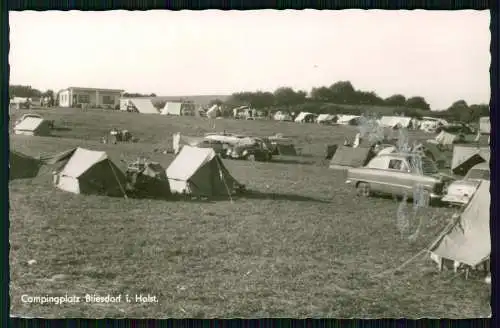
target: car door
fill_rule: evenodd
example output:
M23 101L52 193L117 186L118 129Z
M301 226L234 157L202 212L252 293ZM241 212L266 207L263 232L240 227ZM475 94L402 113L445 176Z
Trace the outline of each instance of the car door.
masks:
M387 187L388 193L399 196L404 196L405 194L409 196L408 192L412 189L407 186L412 183L409 176L407 163L403 159L399 158L391 158L388 163L388 168L387 177L388 183Z

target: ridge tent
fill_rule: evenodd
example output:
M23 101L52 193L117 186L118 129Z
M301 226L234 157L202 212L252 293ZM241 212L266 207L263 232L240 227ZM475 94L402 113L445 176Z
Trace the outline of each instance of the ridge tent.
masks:
M62 169L54 177L56 187L62 190L78 194L95 194L111 196L125 196L126 177L121 171L108 157L105 151L94 151L82 148L77 148Z
M452 225L447 231L443 231L444 235L440 236L429 249L432 255L462 263L473 267L479 264L485 260L490 256L491 249L490 234L490 205L491 201L490 188L490 181L481 181L477 190L455 224Z
M490 118L490 117L486 116L488 117L481 117L479 121L479 126L480 124L479 131L482 134L490 134L491 127Z
M182 115L182 103L180 102L167 102L161 112L162 115L175 115L179 116Z
M41 164L37 159L31 157L16 151L10 150L9 153L9 180L23 179L27 179L36 177L39 171Z
M153 104L151 100L152 99L147 99L135 98L129 100L129 103L133 105L138 112L142 114L158 114L159 112Z
M360 167L366 164L372 155L371 148L367 147L359 147L355 148L342 146L343 147L338 147L332 158L330 162L329 168L334 169L340 169L352 167Z
M240 185L231 175L213 149L209 148L199 148L185 145L167 169L166 172L172 193L186 193L195 196L208 196L231 195L235 189Z
M465 175L471 167L477 164L490 161L490 147L478 147L462 146L456 145L453 149L453 156L452 158L451 169L454 174Z
M439 144L444 146L448 146L453 144L459 140L459 138L457 135L453 134L443 131L442 131L435 137L435 141Z
M317 123L325 123L334 122L336 118L336 116L331 114L320 114L317 118Z
M15 125L14 130L15 134L21 135L36 136L46 136L50 135L50 122L41 118L30 116L23 119L22 121Z
M218 105L214 105L208 109L206 113L208 118L215 118L219 115L220 111L220 110Z

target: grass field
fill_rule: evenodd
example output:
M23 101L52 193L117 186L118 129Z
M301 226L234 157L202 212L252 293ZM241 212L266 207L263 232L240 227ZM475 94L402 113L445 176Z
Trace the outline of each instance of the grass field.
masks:
M427 246L449 222L453 210L446 208L429 208L420 213L424 221L423 229L414 241L401 236L396 223L397 201L381 198L361 199L344 184L344 173L329 169L323 157L327 144L342 143L345 136L354 137L355 128L265 121L216 120L216 130L264 135L280 133L294 138L303 155L296 157L279 157L272 163L224 160L233 176L254 192L230 201L162 201L75 195L57 190L52 186L50 170L43 170L34 180L17 180L10 183L10 225L11 315L27 317L195 317L199 318L272 317L326 317L345 318L420 317L449 318L480 317L490 315L490 289L478 276L468 279L449 271L439 273L427 255L419 256L398 271L376 275L397 267ZM167 167L173 157L154 150L171 148L171 133L179 132L189 135L200 135L214 129L208 119L97 111L80 112L69 108L40 111L46 118L55 120L56 126L53 137L33 137L11 136L11 148L34 156L62 151L75 146L107 151L116 164L124 168L124 162L144 154ZM39 305L23 303L20 295L83 295L87 293L105 295L156 295L158 303L131 303ZM128 129L141 140L134 144L103 145L98 142L112 127ZM419 133L410 135L413 139L430 137ZM28 265L33 258L38 263Z

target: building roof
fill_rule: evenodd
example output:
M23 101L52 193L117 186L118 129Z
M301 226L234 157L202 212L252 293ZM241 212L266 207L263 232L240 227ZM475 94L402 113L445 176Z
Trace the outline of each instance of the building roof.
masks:
M121 93L125 91L121 89L113 89L97 88L79 87L69 87L60 91L59 92L72 89L74 90L89 91L95 91L112 92Z

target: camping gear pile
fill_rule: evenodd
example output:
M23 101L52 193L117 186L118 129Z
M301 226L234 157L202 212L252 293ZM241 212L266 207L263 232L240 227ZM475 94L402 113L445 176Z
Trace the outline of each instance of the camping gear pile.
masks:
M158 198L165 198L169 197L171 193L165 169L158 163L150 161L144 158L138 158L138 159L128 164L125 174L127 183L126 188L128 194L136 197L145 198L151 197Z
M133 137L131 133L127 130L122 130L112 129L109 134L109 138L108 136L103 137L102 139L102 143L107 144L107 143L116 144L120 142L137 142L138 140L139 139Z

